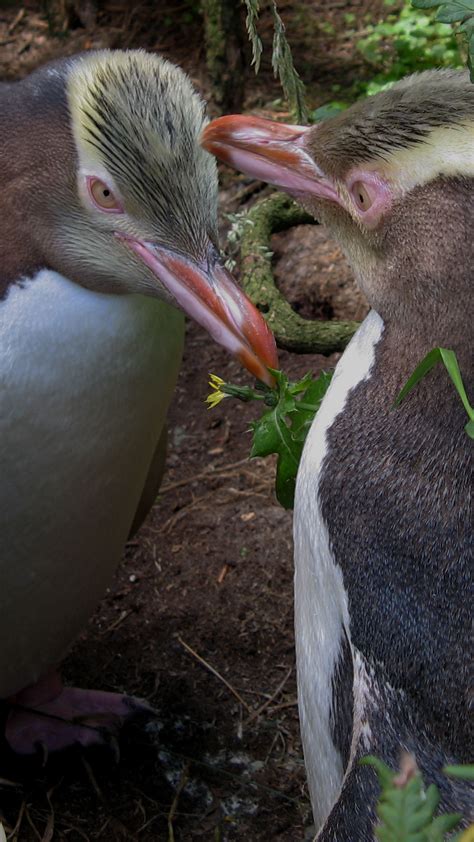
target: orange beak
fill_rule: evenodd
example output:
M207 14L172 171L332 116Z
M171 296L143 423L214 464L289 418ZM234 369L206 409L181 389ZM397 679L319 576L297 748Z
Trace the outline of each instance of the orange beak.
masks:
M236 284L222 264L215 250L211 246L207 260L200 263L157 245L124 235L117 235L147 266L159 280L181 309L206 329L213 339L228 350L258 379L271 386L275 381L268 368L278 368L278 359L274 337L263 317L250 300Z
M339 201L339 197L334 187L317 165L306 149L308 127L283 124L260 118L240 115L231 115L216 119L206 126L201 137L201 143L206 150L230 165L250 175L279 187L295 197L313 195L317 197Z

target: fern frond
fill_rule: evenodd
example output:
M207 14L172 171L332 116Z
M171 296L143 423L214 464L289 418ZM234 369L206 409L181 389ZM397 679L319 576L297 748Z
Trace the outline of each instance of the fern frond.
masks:
M308 122L308 112L305 101L305 90L304 85L294 65L291 49L285 34L285 27L277 7L276 0L272 0L271 9L274 22L272 65L275 75L279 77L283 90L291 109L294 113L298 122Z
M261 57L263 49L261 40L258 34L257 28L257 24L260 8L260 0L244 0L247 12L246 17L246 26L250 43L252 47L252 65L254 66L256 75L259 72Z

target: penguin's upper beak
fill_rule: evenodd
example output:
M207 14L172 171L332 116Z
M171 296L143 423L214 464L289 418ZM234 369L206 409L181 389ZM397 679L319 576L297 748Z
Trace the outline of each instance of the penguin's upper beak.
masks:
M309 195L339 201L338 195L333 184L322 172L306 149L307 133L310 129L314 132L316 127L309 127L283 124L260 118L240 115L231 115L216 119L205 127L200 141L206 150L230 165L248 174L281 188L295 197Z
M273 385L274 379L267 368L278 368L278 359L274 337L263 317L242 290L238 287L222 264L213 246L209 245L208 258L200 263L155 244L124 235L118 235L125 243L147 266L160 281L180 307L191 317L207 330L214 340L231 352L254 376L268 385Z

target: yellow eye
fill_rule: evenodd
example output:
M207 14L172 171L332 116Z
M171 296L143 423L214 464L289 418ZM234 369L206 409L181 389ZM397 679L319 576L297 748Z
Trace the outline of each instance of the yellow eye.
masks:
M365 211L371 207L373 203L373 199L369 192L366 185L360 181L356 182L352 185L352 193L355 203L360 210Z
M90 195L97 207L107 212L121 213L123 210L121 203L116 198L112 191L105 182L95 177L90 177L88 180L88 186Z

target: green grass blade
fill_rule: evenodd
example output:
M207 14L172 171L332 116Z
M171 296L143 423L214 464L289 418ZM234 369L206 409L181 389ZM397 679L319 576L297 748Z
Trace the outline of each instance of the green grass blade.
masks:
M451 350L442 348L439 348L440 356L459 395L471 422L474 420L474 411L469 402L462 379L455 353Z
M405 397L422 378L439 362L443 363L469 417L469 421L465 428L468 435L474 439L474 411L469 402L460 371L455 352L450 349L442 348L438 347L431 350L418 365L401 390L394 402L394 406L399 406Z
M435 348L426 355L416 368L403 387L395 400L395 406L398 406L413 388L440 360L440 348Z
M465 426L465 430L468 436L472 439L474 439L474 421L470 420Z
M460 779L474 781L474 764L468 764L464 765L452 765L444 767L444 771L448 776Z

